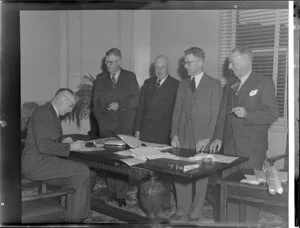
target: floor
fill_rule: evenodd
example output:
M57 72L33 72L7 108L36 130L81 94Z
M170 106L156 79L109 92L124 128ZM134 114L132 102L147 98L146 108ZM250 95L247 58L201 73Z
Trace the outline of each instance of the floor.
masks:
M132 185L129 190L127 196L127 206L122 208L121 209L138 214L143 216L147 216L147 213L140 208L137 201L137 192L138 188L137 185ZM170 220L173 224L177 223L184 224L193 224L197 225L202 224L211 224L215 223L212 215L213 213L213 209L211 205L206 201L203 207L201 222L188 222L183 220L179 220L175 221L174 220ZM258 224L262 225L271 224L275 224L281 225L279 224L287 225L287 221L280 217L280 216L263 211L260 211L259 217ZM124 222L114 218L92 211L91 210L89 218L85 219L85 223L89 224L98 223L124 223ZM93 190L93 194L97 194L97 197L100 197L107 202L110 206L117 207L117 203L108 201L105 196L106 186L105 180L101 177L97 177L97 182ZM166 211L160 211L157 215L161 218L168 218L175 212L176 208L175 200L173 194L171 194L171 206L170 210Z

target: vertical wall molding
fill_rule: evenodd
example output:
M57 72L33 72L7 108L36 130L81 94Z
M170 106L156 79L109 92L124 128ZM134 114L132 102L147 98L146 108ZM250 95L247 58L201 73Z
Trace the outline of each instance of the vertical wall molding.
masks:
M68 87L68 77L69 73L68 64L68 45L69 39L68 32L69 34L68 27L68 11L60 11L60 66L61 72L60 83L60 87Z
M150 47L151 41L150 43L151 35L151 10L138 10L133 13L134 20L133 21L133 54L134 58L133 59L134 63L133 66L133 70L137 77L138 82L140 86L143 84L144 80L149 77L150 57Z

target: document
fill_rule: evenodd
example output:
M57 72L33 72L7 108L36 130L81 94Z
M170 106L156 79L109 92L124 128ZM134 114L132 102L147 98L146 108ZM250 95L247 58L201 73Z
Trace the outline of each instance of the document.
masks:
M207 158L211 158L213 162L226 163L230 163L237 159L238 157L227 156L218 154L210 154L204 153L200 153L192 157L189 157L190 160L194 161L201 160Z
M129 135L125 135L120 134L116 135L125 143L130 147L133 148L137 148L142 146L142 142L137 138Z
M132 153L128 150L122 150L124 151L120 151L114 152L115 154L125 156L132 156Z
M106 150L102 147L85 147L80 150L77 151L81 152L85 152L98 151L102 151Z
M172 149L173 147L169 145L165 144L161 144L153 143L149 142L141 141L142 145L144 145L148 147L150 147L161 150Z
M260 170L254 169L254 172L257 179L261 182L266 182L265 172L264 174L264 172ZM287 182L288 180L288 176L287 172L283 172L277 171L277 175L279 180L283 183Z
M146 161L141 159L135 158L124 158L126 159L121 159L121 161L122 161L128 165L128 166L132 166L138 164L145 163Z
M152 160L152 159L167 158L175 160L178 160L176 155L171 154L167 152L161 152L163 153L159 153L150 155L147 156L147 159Z
M156 154L162 154L163 153L159 150L154 148L148 147L137 147L139 148L130 149L130 151L132 154L132 156L140 159L147 160L150 155L152 156ZM158 156L160 155L156 155Z

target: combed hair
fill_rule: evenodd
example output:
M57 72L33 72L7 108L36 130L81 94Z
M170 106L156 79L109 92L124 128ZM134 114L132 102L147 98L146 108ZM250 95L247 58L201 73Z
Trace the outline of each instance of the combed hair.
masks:
M75 93L70 89L68 88L61 88L59 89L58 89L55 95L56 96L65 92L68 92L72 95L76 97Z
M204 50L198 47L191 47L184 51L184 55L188 55L191 54L195 56L196 57L201 58L204 62L205 58L205 52L203 51Z
M115 48L112 48L106 52L106 56L113 55L114 55L120 58L123 57L121 55L121 51L119 49Z
M250 48L247 46L242 46L238 47L235 47L232 51L232 53L239 53L240 55L244 55L248 56L251 61L252 61L253 57L253 53L251 49L252 48Z

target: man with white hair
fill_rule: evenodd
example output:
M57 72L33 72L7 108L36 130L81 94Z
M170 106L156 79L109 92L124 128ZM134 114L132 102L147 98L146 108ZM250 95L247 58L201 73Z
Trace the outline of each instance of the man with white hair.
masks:
M223 153L227 155L242 156L249 157L248 161L238 166L244 168L257 169L261 170L263 162L266 157L266 152L268 148L268 130L271 124L275 122L278 118L278 111L275 93L275 87L272 78L265 77L259 74L252 69L253 55L251 49L247 47L238 47L231 51L229 68L234 72L237 80L228 83L224 89L224 93L220 108L218 119L214 133L213 141L210 146L210 151L214 153L218 152L223 146ZM246 221L256 223L258 218L258 211L253 207L247 206ZM239 211L232 208L228 210L230 216L229 220L237 220ZM224 171L223 176L235 170L230 169Z

